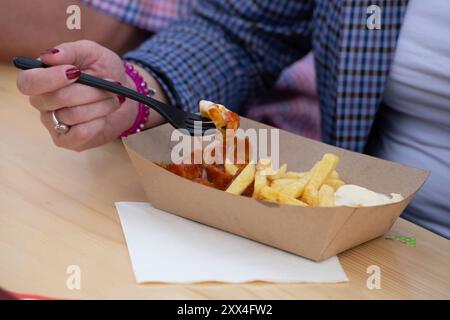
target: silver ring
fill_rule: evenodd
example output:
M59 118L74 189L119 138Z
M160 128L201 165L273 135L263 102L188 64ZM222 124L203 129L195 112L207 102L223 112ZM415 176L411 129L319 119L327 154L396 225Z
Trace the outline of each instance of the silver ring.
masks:
M56 115L56 111L52 111L52 118L54 125L54 130L60 134L65 134L69 131L70 127L70 126L59 121L59 120Z

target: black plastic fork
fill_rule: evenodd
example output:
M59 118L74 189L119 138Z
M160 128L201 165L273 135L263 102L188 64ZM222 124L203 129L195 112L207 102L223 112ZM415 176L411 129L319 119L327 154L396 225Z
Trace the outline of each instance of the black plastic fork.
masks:
M174 128L187 130L190 135L204 135L207 130L215 129L216 128L213 122L209 119L194 113L187 112L175 107L167 105L159 101L113 82L108 81L82 72L81 74L76 82L85 85L108 91L131 99L140 102L153 109L168 121ZM49 67L40 61L35 59L21 56L16 56L13 60L14 65L18 68L24 70Z

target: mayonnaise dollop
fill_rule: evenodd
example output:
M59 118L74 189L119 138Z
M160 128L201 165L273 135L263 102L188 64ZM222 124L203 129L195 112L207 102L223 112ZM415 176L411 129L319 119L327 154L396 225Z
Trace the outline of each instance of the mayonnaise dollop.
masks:
M335 193L335 206L348 206L352 207L369 206L373 206L382 205L399 202L403 200L403 195L395 193L391 193L390 197L386 195L375 192L360 186L347 184L340 187Z

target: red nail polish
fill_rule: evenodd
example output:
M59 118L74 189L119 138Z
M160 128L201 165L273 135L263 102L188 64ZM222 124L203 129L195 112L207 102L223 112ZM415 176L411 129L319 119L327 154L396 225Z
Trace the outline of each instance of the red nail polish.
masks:
M119 101L120 105L121 105L125 102L126 98L126 97L119 95L117 95L117 97ZM121 82L117 81L115 81L113 82L119 85L122 85Z
M126 98L124 96L118 95L117 96L117 97L119 101L120 105L121 105L125 102Z
M81 73L81 72L78 68L74 67L67 70L66 71L66 75L67 79L71 80L79 77Z
M46 54L55 54L59 52L59 49L55 48L48 48L50 49L46 49L43 53L42 51L41 55Z

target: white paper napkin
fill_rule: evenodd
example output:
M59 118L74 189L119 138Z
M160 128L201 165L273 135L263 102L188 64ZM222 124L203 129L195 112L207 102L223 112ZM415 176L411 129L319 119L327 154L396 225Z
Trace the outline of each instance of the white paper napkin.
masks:
M230 282L246 282L258 280L270 282L326 282L330 283L349 281L336 256L319 263L308 260L280 250L210 227L158 210L147 203L135 202L118 202L116 204L125 236L136 280L138 283L151 282L189 283L209 281Z

